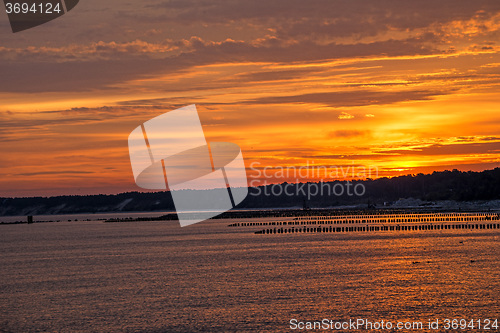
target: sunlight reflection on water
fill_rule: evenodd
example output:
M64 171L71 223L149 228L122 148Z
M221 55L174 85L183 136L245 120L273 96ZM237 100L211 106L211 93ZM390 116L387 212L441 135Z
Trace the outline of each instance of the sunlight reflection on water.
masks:
M254 235L255 228L228 228L229 220L216 220L180 229L177 222L69 222L0 226L0 268L0 331L67 331L75 332L100 331L195 332L263 331L288 332L290 318L305 320L364 318L375 320L426 320L434 318L490 318L499 316L500 271L499 230L452 230L405 234L390 232L335 234Z

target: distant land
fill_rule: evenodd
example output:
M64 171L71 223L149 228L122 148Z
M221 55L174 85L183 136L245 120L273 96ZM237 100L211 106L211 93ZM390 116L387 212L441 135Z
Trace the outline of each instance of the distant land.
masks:
M352 181L352 186L363 184L366 190L363 196L345 194L340 196L325 191L309 198L300 193L289 196L279 189L288 186L294 189L299 188L296 184L277 184L264 187L250 188L250 195L236 208L245 209L291 208L364 207L370 208L387 207L439 207L452 210L500 209L500 168L478 172L463 172L456 170L395 177ZM0 216L33 215L112 212L173 211L174 205L170 193L165 191L150 193L132 192L110 195L65 196L50 197L0 198ZM336 184L346 184L343 182L335 181L323 183L332 187ZM319 185L320 183L307 183Z

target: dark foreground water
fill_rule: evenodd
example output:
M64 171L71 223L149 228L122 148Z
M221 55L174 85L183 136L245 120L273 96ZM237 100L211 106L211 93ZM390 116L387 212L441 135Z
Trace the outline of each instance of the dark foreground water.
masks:
M363 318L373 321L420 321L427 325L429 319L465 318L474 320L500 318L500 234L498 230L453 230L409 233L385 232L374 233L254 235L252 228L228 228L229 221L211 221L183 228L174 222L132 222L128 223L70 222L0 226L0 332L289 332L291 318L301 322L328 319L339 321Z

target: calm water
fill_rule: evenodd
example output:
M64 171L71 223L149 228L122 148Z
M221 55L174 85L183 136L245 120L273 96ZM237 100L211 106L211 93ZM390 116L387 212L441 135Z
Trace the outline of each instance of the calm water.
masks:
M460 318L479 319L500 317L500 234L498 230L462 231L458 230L406 233L382 232L378 233L253 235L258 228L227 228L231 221L217 220L180 228L176 222L105 223L97 221L48 223L0 226L0 332L7 332L245 332L290 332L289 321L293 318L303 321L328 319L341 320L364 318L372 320L406 320L427 322L431 318Z

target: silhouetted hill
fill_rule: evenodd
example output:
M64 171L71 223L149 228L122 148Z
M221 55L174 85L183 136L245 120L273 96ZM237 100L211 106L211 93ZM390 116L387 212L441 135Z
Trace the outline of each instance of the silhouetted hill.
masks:
M250 193L237 208L280 208L301 207L305 204L310 207L325 207L360 204L381 205L385 202L393 202L401 198L413 198L427 201L450 200L460 201L493 200L500 199L500 168L478 172L462 172L457 170L396 177L353 181L348 186L352 195L348 194L346 183L337 181L324 183L279 184L269 185L265 187L251 188ZM122 211L163 211L174 210L174 205L169 192L142 193L138 191L113 195L61 196L56 197L0 198L0 216L13 215L28 215L82 213ZM359 196L354 194L355 187L360 195L363 189L363 195ZM315 195L315 190L323 188L323 193L319 192ZM341 188L345 189L340 196Z

